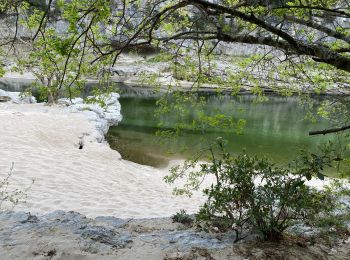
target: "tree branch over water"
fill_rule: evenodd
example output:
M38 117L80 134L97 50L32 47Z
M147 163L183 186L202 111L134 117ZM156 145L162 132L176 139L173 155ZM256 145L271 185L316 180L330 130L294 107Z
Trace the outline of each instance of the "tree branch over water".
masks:
M340 132L350 129L350 125L346 126L344 126L344 127L328 129L317 131L310 131L309 134L310 136L315 135L325 135L327 134Z

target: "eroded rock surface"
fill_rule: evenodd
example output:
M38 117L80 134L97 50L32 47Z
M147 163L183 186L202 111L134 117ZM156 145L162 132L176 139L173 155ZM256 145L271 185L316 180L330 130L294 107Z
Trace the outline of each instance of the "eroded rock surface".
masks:
M62 105L66 105L70 112L76 112L83 113L87 117L89 121L93 122L95 127L100 134L97 138L97 141L100 142L104 141L104 137L107 133L110 126L118 124L122 119L121 110L121 106L119 102L119 97L120 97L118 93L111 93L95 97L88 97L88 100L93 100L89 103L85 102L82 98L76 98L71 100L67 99L61 99L57 102Z
M134 259L218 259L348 259L350 251L350 239L346 237L332 245L310 243L302 239L287 239L279 243L272 243L251 239L234 244L234 237L232 233L220 234L212 234L201 232L178 223L172 223L171 218L139 219L122 219L106 216L90 219L76 212L56 211L48 214L35 216L24 212L8 212L0 212L0 259Z
M190 252L192 248L222 249L232 244L233 238L229 235L219 238L204 232L197 232L191 229L187 229L181 224L172 223L169 218L153 219L120 219L112 217L98 217L94 219L88 218L81 214L75 212L55 211L49 214L36 216L22 212L6 212L0 213L0 259L17 259L39 257L56 257L63 259L68 256L75 255L87 256L92 255L121 257L120 259L132 259L137 255L142 259L162 259L166 254L170 255L177 252Z

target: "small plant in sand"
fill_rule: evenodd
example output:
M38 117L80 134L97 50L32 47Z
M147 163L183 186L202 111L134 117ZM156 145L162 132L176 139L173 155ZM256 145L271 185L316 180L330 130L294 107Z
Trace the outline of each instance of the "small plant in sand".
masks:
M10 190L9 188L10 184L10 180L13 174L14 164L13 162L9 172L6 177L2 180L0 180L0 211L7 209L8 211L8 209L12 210L18 203L23 202L26 197L26 193L31 186L34 182L34 180L33 180L31 185L27 188L24 190L14 189Z
M200 188L205 178L211 175L215 178L211 185L203 190L207 200L196 216L198 223L206 230L226 231L233 230L236 234L237 241L243 238L245 233L252 232L260 234L261 238L265 240L277 240L281 239L284 231L292 225L298 222L311 221L319 216L333 210L334 203L333 198L329 193L317 191L309 187L305 183L306 177L296 170L277 167L265 159L261 159L243 154L234 156L225 151L225 146L223 140L219 139L216 146L210 146L212 156L209 163L186 162L184 168L178 167L174 168L171 175L166 177L166 182L173 182L179 178L187 177L187 182L183 188L174 191L178 194L191 194L191 190Z
M193 218L188 214L187 213L184 209L182 209L173 216L172 217L173 222L181 223L185 225L189 225L193 223Z

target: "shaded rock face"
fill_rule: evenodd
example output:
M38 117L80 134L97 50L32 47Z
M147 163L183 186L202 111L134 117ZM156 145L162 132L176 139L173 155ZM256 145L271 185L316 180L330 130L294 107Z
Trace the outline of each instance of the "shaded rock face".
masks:
M67 99L60 99L58 102L59 104L66 105L68 110L71 112L77 113L78 112L83 114L87 117L89 121L93 122L95 127L99 134L96 138L98 142L104 142L104 137L108 131L110 126L117 125L122 119L121 110L121 106L119 102L119 97L120 97L118 93L111 93L95 97L89 97L87 98L94 101L90 103L83 102L85 101L81 98L76 98L71 100Z
M158 54L160 53L160 48L157 47L150 44L148 44L137 46L130 46L124 47L124 43L119 43L118 41L112 40L111 43L112 47L116 48L117 49L123 49L122 53L128 54L132 53L136 53L141 56L146 56Z

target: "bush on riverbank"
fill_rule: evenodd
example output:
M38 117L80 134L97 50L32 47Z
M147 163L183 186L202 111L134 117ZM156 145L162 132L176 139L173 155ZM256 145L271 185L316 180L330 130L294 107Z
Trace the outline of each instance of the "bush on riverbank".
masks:
M216 150L211 146L212 156L209 163L201 163L198 168L188 173L188 170L198 167L196 162L188 162L184 168L175 167L170 175L166 177L166 181L171 183L178 179L186 176L187 182L183 188L175 190L178 194L190 194L191 189L198 189L208 175L214 176L214 182L208 187L203 190L208 199L197 215L197 220L202 228L209 230L213 229L221 231L233 230L236 234L236 241L242 239L247 231L257 232L265 240L278 240L282 238L283 233L288 227L301 222L315 222L317 218L329 216L336 206L336 201L329 190L319 191L306 185L306 177L297 169L281 168L276 166L265 159L261 159L243 154L234 157L225 150L223 141L219 139Z

